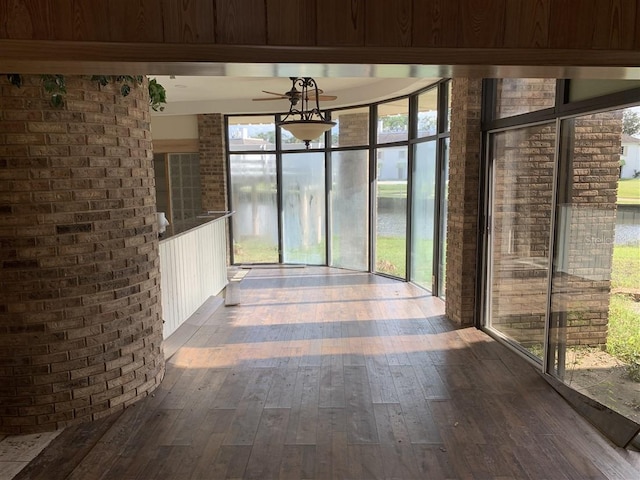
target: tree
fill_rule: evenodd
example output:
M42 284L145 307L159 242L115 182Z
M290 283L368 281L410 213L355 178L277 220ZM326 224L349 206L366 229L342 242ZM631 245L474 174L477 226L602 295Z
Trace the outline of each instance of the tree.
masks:
M640 115L636 111L630 110L625 110L623 114L623 123L622 132L629 135L634 135L640 132Z

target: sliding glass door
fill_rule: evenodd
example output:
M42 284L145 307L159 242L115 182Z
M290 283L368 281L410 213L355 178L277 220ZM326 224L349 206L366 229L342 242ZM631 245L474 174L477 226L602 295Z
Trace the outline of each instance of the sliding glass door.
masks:
M633 162L630 151L640 140L622 133L624 110L618 110L581 116L562 121L560 164L565 168L559 170L556 216L555 248L552 277L548 367L550 373L566 384L640 424L640 299L637 294L640 290L640 180L624 173L621 167L621 154Z
M490 139L491 151L491 208L489 218L489 266L487 316L490 327L526 350L532 355L542 359L544 349L549 273L549 252L553 190L555 147L555 122L547 124L510 130L493 134Z

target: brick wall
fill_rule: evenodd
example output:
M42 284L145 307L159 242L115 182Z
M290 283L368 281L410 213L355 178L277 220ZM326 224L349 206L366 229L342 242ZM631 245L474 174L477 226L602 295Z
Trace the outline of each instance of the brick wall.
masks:
M562 315L565 319L557 340L568 345L602 345L606 343L612 253L616 214L616 195L622 122L621 111L579 117L567 124L565 150L569 158L566 182L561 181L559 206L560 216L556 224L559 234L557 274L553 282L552 311L556 322ZM494 150L495 203L493 213L492 325L526 346L541 345L544 341L548 280L549 239L551 230L553 178L556 132L555 123L514 130L497 135Z
M496 114L497 118L501 118L525 113L555 106L555 99L556 79L538 78L507 78L498 80L499 84L496 94Z
M481 145L481 101L482 81L478 79L457 78L452 80L451 130L449 166L449 190L448 205L446 279L446 315L454 322L461 325L472 325L474 321L475 297L477 273L476 268L478 218L479 172Z
M567 312L566 342L570 345L602 345L606 343L610 291L610 280L616 220L616 206L622 126L622 110L579 117L573 121L573 135L571 176L572 186L567 199L570 204L570 210L566 225L565 263L563 267L565 275L554 284L554 291L559 292L554 303L556 308Z
M555 159L556 129L554 123L500 132L493 137L494 193L492 216L492 234L491 325L527 347L540 346L544 343L549 273L549 240L551 232L553 179Z
M96 419L124 408L154 390L164 375L159 283L159 265L148 95L145 87L135 88L125 99L114 86L103 87L80 77L67 77L66 105L60 109L52 108L37 76L26 76L23 88L13 87L2 75L0 82L0 432L12 434L51 430L76 422Z
M199 149L200 155L200 171L202 190L202 206L205 211L228 211L228 203L226 185L225 135L223 114L198 114Z

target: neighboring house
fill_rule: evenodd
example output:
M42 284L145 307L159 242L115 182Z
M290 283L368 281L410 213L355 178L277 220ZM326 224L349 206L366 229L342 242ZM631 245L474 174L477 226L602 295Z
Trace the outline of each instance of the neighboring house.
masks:
M620 174L620 178L626 179L633 178L638 175L640 175L640 139L623 133L621 143L621 160L623 160Z

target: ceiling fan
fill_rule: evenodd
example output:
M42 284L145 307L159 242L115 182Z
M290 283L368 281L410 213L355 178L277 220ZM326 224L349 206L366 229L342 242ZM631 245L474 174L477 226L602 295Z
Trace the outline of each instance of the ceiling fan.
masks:
M297 105L302 97L302 91L296 88L296 77L289 77L292 81L292 86L290 90L284 93L280 93L262 90L262 92L273 96L267 97L253 98L252 101L267 101L283 99L288 99L292 105ZM323 95L323 90L319 89L312 89L307 92L307 100L316 100L327 101L332 101L337 99L337 96L333 95Z

